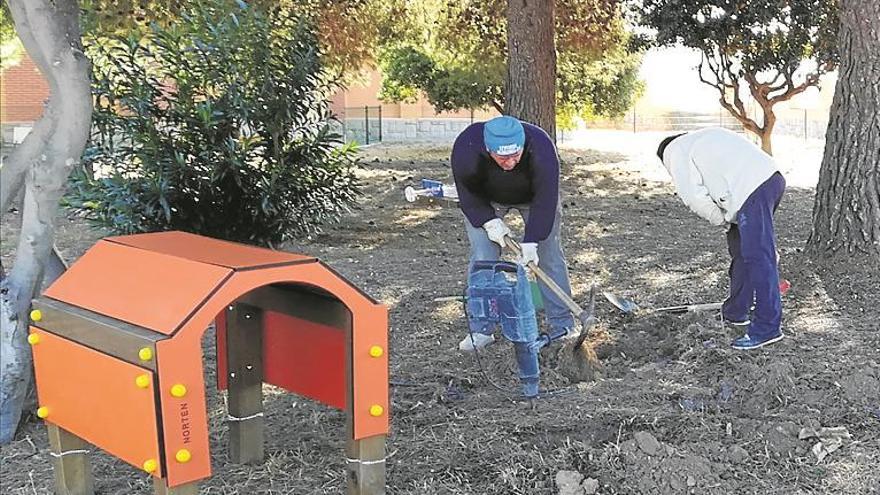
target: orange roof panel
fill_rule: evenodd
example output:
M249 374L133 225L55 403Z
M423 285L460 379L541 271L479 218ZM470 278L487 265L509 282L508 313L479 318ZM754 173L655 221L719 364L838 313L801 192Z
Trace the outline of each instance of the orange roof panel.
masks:
M186 319L199 306L225 281L232 272L229 268L197 262L104 240L99 242L88 251L45 291L46 296L170 336Z
M278 251L205 237L185 232L173 231L114 237L105 239L111 242L174 256L194 261L231 268L238 270L285 264L317 261L314 257Z

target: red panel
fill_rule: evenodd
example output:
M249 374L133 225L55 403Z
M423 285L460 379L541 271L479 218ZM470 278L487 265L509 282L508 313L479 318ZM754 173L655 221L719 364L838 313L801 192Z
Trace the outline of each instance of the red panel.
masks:
M194 261L236 269L243 269L297 262L316 262L314 257L273 250L201 236L185 232L171 231L115 237L106 239L112 242Z
M264 364L264 382L278 386L290 391L340 409L344 408L346 403L345 384L345 331L274 312L266 312L264 323L263 348Z
M310 398L342 410L346 404L345 381L345 335L342 330L275 312L267 311L264 316L263 351L264 382L281 387L291 392ZM227 389L226 341L225 336L225 312L217 317L217 373L218 389Z

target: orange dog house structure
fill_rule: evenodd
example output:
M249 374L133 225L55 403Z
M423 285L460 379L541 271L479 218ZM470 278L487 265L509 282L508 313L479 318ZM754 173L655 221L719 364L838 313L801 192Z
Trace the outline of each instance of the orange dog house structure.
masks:
M216 321L218 386L227 389L230 458L235 462L257 462L263 458L263 427L262 383L269 383L347 412L347 493L369 495L385 493L385 440L389 426L387 339L388 317L387 310L316 258L221 241L178 231L105 238L92 247L34 302L28 341L32 344L39 404L38 414L47 424L55 469L56 494L87 494L95 491L86 448L89 443L152 475L156 494L198 494L198 481L211 475L202 345L202 335Z

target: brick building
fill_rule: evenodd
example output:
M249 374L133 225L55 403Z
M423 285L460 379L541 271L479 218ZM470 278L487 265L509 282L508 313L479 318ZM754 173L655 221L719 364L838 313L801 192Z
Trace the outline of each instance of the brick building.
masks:
M477 111L472 115L469 111L447 112L439 113L423 98L414 103L384 103L378 100L382 74L374 70L368 73L364 81L334 95L331 101L331 109L345 125L349 138L364 142L365 119L372 129L373 141L380 132L376 126L382 126L385 136L397 140L408 138L437 137L453 138L470 119L483 120L495 115L495 111ZM0 104L0 127L2 131L2 142L8 144L20 142L42 114L43 106L49 94L49 88L33 61L25 54L18 64L8 68L0 74ZM379 124L380 107L383 124Z
M2 128L2 143L16 143L21 141L30 129L35 121L39 119L43 111L43 104L47 100L49 93L48 85L35 64L25 53L19 63L4 70L0 74L0 128Z

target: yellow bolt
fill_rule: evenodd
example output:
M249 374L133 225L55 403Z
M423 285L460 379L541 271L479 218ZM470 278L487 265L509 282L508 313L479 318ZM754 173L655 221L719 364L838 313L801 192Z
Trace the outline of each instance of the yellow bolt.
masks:
M151 382L150 376L147 374L142 374L137 376L135 381L136 385L140 388L145 389L149 387Z
M190 452L186 449L181 449L176 452L175 457L176 460L181 463L185 463L189 461L192 457Z
M139 358L143 361L149 361L153 358L153 354L152 349L148 347L144 347L139 350L138 354Z
M40 337L37 333L33 333L29 335L28 334L27 340L29 344L34 345L38 344L40 341Z
M144 462L142 466L144 471L148 473L152 473L156 471L158 467L158 462L154 459L149 459Z
M37 416L42 419L43 419L47 418L49 414L49 410L47 407L43 406L37 409Z
M170 392L173 397L177 398L181 398L185 396L187 392L187 390L185 386L181 384L176 384L171 387Z
M384 353L384 352L383 348L377 345L375 345L370 348L369 353L372 357L376 358L381 357Z
M382 415L384 411L384 409L381 405L375 404L377 405L372 405L370 408L370 415L374 417L378 417Z
M30 312L30 317L32 321L40 321L42 318L42 314L40 310L36 309L35 309Z

